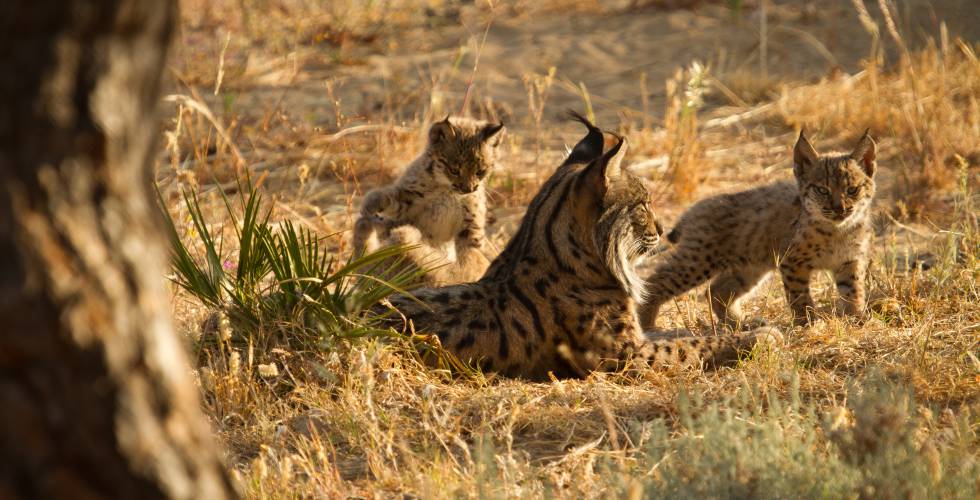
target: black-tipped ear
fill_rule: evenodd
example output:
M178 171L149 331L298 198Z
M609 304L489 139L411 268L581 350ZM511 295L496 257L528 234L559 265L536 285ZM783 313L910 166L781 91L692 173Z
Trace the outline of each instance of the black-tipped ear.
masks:
M617 135L618 141L600 160L600 162L605 161L604 176L608 182L621 176L623 171L622 163L629 148L629 144L625 137L621 137Z
M793 162L794 174L798 177L809 167L816 165L819 161L819 157L817 153L805 136L804 130L801 129L799 137L794 149Z
M435 123L430 127L429 134L429 141L433 143L449 139L455 137L455 132L449 119L451 117L447 114L446 118L441 121Z
M485 142L492 138L504 129L504 124L501 122L497 124L490 124L484 127L481 132L481 139Z
M609 150L591 163L583 174L588 179L586 183L593 186L601 196L605 196L611 188L623 174L623 168L622 164L628 149L628 143L625 138L617 136L619 140Z
M587 135L576 144L563 164L571 164L588 163L602 155L604 140L602 131L586 118L574 111L570 110L567 113L570 118L584 124L588 130Z
M869 133L870 129L867 129L861 138L850 156L862 166L865 172L868 177L873 177L876 170L876 156L877 148L875 142Z

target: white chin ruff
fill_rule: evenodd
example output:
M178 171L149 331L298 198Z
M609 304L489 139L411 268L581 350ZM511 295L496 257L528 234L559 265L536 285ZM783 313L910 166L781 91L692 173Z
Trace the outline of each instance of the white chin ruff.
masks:
M634 300L639 304L645 303L646 297L646 287L643 279L637 274L635 264L629 257L635 250L625 241L621 241L617 246L617 254L618 265L620 272L617 277L621 280L623 285Z
M854 226L864 219L865 216L868 209L868 203L862 202L850 215L841 221L837 222L837 226L842 229L847 229Z

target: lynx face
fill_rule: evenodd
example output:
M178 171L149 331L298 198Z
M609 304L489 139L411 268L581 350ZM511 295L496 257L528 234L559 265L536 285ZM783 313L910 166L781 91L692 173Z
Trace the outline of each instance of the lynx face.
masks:
M603 193L601 199L601 212L593 230L593 238L609 269L639 303L643 300L643 282L634 269L639 259L654 252L658 247L663 230L653 210L649 192L640 179L620 164L628 146L623 139L605 155L611 158L605 162L598 160L588 170L600 168L604 175Z
M664 231L653 209L653 205L645 188L643 192L644 197L636 200L630 212L630 223L632 230L633 236L638 243L638 255L644 256L653 253L658 250L661 237Z
M794 170L805 210L817 220L826 220L843 227L856 216L860 217L869 208L875 193L874 175L876 167L876 145L869 135L865 134L851 155L818 155L801 133L794 152Z
M632 262L657 250L663 230L653 209L649 193L640 179L626 170L622 174L621 184L607 196L607 205L597 227L597 239L619 242L625 249L624 255Z
M502 137L500 133L504 129L504 125L460 118L448 118L433 125L429 132L428 152L434 167L434 176L442 183L458 193L467 194L476 191L491 169L495 161L496 151Z

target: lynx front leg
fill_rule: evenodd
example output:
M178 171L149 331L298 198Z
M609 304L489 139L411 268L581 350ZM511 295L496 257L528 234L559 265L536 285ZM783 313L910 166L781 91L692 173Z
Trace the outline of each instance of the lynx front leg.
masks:
M692 249L685 247L679 247L666 256L646 282L646 301L640 308L638 313L641 326L645 329L655 329L658 315L662 305L674 297L684 293L705 281L708 276L715 274L717 270L712 266L699 260L698 249Z
M711 283L712 309L721 324L734 329L742 320L741 311L739 305L739 300L756 287L769 270L762 267L748 266L737 270L731 269L717 276Z
M403 215L407 209L408 205L400 201L401 192L396 186L386 186L369 191L362 200L360 214L355 223L352 243L355 254L363 254L378 250L384 241L390 238L392 229L403 226Z
M458 253L462 253L466 251L472 250L480 252L484 250L486 239L485 233L483 228L477 225L469 225L459 232L455 238L455 248Z
M384 187L372 190L367 193L361 203L361 214L365 216L374 216L387 210L392 205L395 200L395 193L393 189L389 187Z
M850 316L863 317L865 313L866 296L865 287L865 282L867 265L864 259L856 259L845 262L834 271L834 275L838 293L838 308Z
M791 259L780 264L780 271L786 294L793 317L794 324L798 326L805 326L812 321L811 316L815 311L815 306L810 291L810 279L813 269L809 263Z
M373 252L379 248L380 244L376 228L376 217L362 215L356 220L353 231L352 243L354 254L358 256Z
M463 228L456 234L455 241L456 263L452 266L447 266L447 270L453 274L453 281L460 282L470 282L479 280L489 267L490 262L484 253L488 245L485 230L485 207L481 204L464 204Z
M646 330L652 330L656 329L656 321L659 315L660 310L665 300L648 297L645 303L640 306L638 310L638 319L642 328Z
M485 196L484 191L480 190L473 195L471 195L463 201L462 206L463 213L461 226L454 239L457 253L471 248L482 251L485 247L486 239L485 229L486 223L486 210L485 203L478 198L474 198L475 194Z

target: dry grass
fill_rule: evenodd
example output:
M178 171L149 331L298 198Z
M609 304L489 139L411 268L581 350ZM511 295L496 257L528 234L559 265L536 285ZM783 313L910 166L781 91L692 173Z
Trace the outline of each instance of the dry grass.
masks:
M196 190L217 234L233 235L219 193L235 191L235 176L247 172L262 191L274 218L326 235L330 250L344 256L351 215L364 189L386 181L415 154L423 126L437 114L460 109L468 93L470 114L510 117L503 165L493 178L493 236L501 246L514 229L525 204L579 132L554 120L550 100L566 88L595 110L618 114L620 123L603 123L630 136L635 170L649 179L668 223L692 199L789 175L789 151L799 127L805 127L820 147L844 149L869 126L879 140L881 172L875 261L872 274L873 318L862 325L835 318L825 309L825 319L808 330L791 330L781 290L768 285L745 308L789 330L786 344L728 369L596 374L588 379L536 384L484 377L459 378L420 366L409 345L390 340L328 341L301 351L279 347L239 347L196 341L209 311L174 288L177 328L193 340L204 404L229 454L228 461L249 497L388 497L400 493L421 497L617 497L624 496L977 498L980 446L980 229L977 222L980 187L980 70L975 43L941 36L933 46L911 47L890 35L887 21L868 14L864 28L880 30L860 70L807 81L719 69L696 82L690 60L670 61L681 72L669 82L636 80L644 109L608 109L610 100L552 73L526 72L527 101L497 102L484 89L460 90L453 82L466 81L479 40L446 51L433 40L444 26L465 22L480 34L488 22L525 22L557 15L590 15L607 8L596 2L496 2L464 8L456 2L416 1L185 0L182 42L174 63L176 83L157 173L162 195L186 236L192 229L179 190ZM441 64L419 64L415 83L389 79L377 105L360 114L345 113L358 67L408 43L444 54ZM708 308L701 291L680 298L664 314L675 325L704 331ZM317 93L295 102L290 89L312 80ZM818 281L818 303L831 304L831 283ZM935 257L930 271L916 271L915 259L928 252ZM649 1L615 8L644 15ZM647 100L667 89L662 110ZM886 65L884 47L899 47Z

